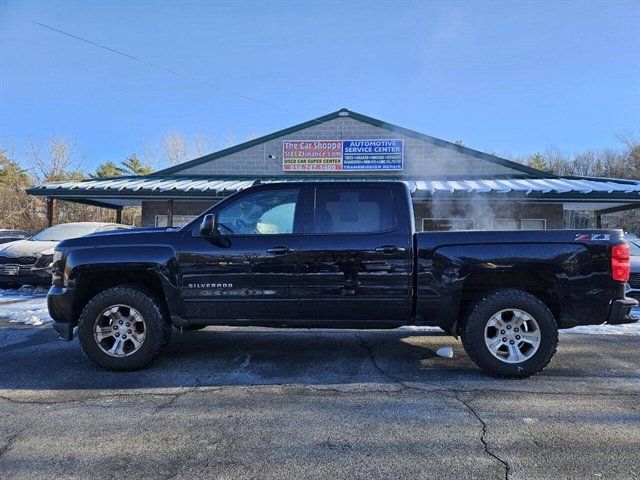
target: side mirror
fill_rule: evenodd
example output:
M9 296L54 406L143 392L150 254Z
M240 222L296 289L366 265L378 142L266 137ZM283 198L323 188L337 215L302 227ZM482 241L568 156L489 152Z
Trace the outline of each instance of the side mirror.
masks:
M217 215L213 214L206 214L203 219L200 226L200 231L201 235L206 236L212 236L216 233L217 229Z

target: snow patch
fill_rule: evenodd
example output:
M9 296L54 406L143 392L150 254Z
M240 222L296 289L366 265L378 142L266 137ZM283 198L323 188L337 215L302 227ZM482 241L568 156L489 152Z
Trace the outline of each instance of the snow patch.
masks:
M48 290L46 287L34 287L24 286L17 290L4 290L0 289L0 318L8 319L12 323L19 323L36 326L44 325L53 321L48 312L46 295Z
M453 347L451 346L446 346L437 350L436 353L437 356L450 359L453 358L454 353L453 352Z
M572 334L576 333L581 334L595 334L618 335L640 335L640 323L636 322L637 323L618 325L607 325L585 326L581 326L559 331L563 334Z

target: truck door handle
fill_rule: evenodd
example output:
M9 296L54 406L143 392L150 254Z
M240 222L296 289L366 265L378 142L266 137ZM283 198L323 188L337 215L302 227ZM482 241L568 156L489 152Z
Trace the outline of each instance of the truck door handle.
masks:
M377 247L375 250L376 252L386 254L390 254L403 252L407 249L400 247L399 247L392 245L384 245L386 246Z
M295 250L285 246L278 246L267 249L267 252L276 255L282 255L295 252Z

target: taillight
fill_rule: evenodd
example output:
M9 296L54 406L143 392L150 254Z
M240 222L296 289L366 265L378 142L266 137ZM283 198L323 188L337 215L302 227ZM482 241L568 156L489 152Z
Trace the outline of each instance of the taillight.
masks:
M625 243L611 247L611 275L613 280L626 283L628 281L630 273L630 252L629 245Z

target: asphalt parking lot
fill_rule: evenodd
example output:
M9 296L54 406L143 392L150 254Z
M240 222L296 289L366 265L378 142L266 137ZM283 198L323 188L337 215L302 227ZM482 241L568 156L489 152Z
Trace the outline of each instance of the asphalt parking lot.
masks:
M25 327L0 321L0 477L8 478L313 478L638 478L640 474L640 336L562 334L560 350L551 366L541 376L521 381L489 379L470 362L458 341L433 332L391 331L333 331L209 329L181 334L177 330L165 353L147 369L136 373L111 373L98 370L84 359L77 342L59 342L50 327ZM435 351L446 344L454 346L454 359L436 357Z

